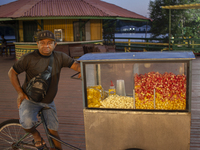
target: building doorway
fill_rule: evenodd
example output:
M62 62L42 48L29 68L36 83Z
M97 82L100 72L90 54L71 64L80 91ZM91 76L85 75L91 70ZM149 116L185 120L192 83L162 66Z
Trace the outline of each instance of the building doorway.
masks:
M34 33L37 32L37 22L35 21L24 21L23 24L23 30L24 38L24 42L33 42L34 40Z

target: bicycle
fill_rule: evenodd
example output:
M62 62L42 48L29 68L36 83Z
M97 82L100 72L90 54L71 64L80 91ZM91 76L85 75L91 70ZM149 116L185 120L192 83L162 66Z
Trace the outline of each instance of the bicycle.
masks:
M31 134L24 131L24 130L19 122L19 119L12 119L5 121L0 124L0 146L1 150L37 150L32 141L33 141L33 138ZM44 108L39 111L38 115L41 119L40 122L39 120L35 126L37 129L42 123L45 131L45 133L49 142L49 144L51 148L55 148L54 144L52 140L52 139L56 140L62 144L72 149L77 150L82 150L78 148L63 141L58 139L50 134L47 128L47 127L43 114L43 110L48 109L50 108Z

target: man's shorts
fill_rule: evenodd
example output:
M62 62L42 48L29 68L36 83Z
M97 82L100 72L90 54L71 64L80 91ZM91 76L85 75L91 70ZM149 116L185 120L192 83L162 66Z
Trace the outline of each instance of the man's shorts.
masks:
M58 121L56 109L54 102L50 103L51 104L42 103L38 103L28 100L24 99L21 104L19 109L20 123L24 129L31 129L35 124L36 126L37 120L38 122L37 116L38 112L44 107L47 107L51 109L47 109L43 110L43 114L47 125L47 128L56 131L58 131Z

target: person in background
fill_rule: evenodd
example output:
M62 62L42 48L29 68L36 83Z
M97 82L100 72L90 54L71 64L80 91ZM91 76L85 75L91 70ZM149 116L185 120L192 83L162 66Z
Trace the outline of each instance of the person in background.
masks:
M0 45L1 49L0 55L3 56L4 49L6 48L7 42L5 38L4 39L4 35L1 35L2 42L1 40L1 47ZM7 52L6 50L6 54L7 56Z
M51 31L45 30L38 34L37 42L38 50L28 53L24 55L16 62L14 64L9 70L8 75L12 84L16 90L18 94L17 100L17 104L19 109L20 122L25 131L30 133L33 135L34 141L35 146L39 149L46 148L45 142L42 138L40 134L35 128L34 126L37 121L37 115L39 111L44 107L51 108L43 110L44 115L50 134L51 134L59 139L58 128L58 122L55 104L54 103L54 99L57 93L60 74L62 68L67 67L79 72L81 71L80 64L63 52L55 51L54 50L57 44L55 40L54 34ZM34 77L45 70L49 63L51 54L54 58L52 68L51 80L49 88L45 97L41 102L36 102L29 100L28 96L26 92L26 88L29 81ZM26 72L26 78L21 88L19 80L18 74L23 73L21 72ZM53 141L57 149L61 150L62 148L60 143L53 139ZM65 86L70 86L69 84ZM80 78L80 73L79 76Z

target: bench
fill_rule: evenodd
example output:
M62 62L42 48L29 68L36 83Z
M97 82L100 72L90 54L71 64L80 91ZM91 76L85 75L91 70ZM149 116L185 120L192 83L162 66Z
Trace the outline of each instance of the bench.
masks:
M84 55L84 53L83 46L81 45L79 46L73 46L69 47L69 51L70 55L69 53L70 57L75 58L82 57L80 56Z
M15 56L15 44L11 43L9 43L5 46L7 47L3 47L0 46L0 47L2 54L1 53L2 57L4 53L7 57L8 55L11 56L12 52ZM3 52L2 50L4 48Z

